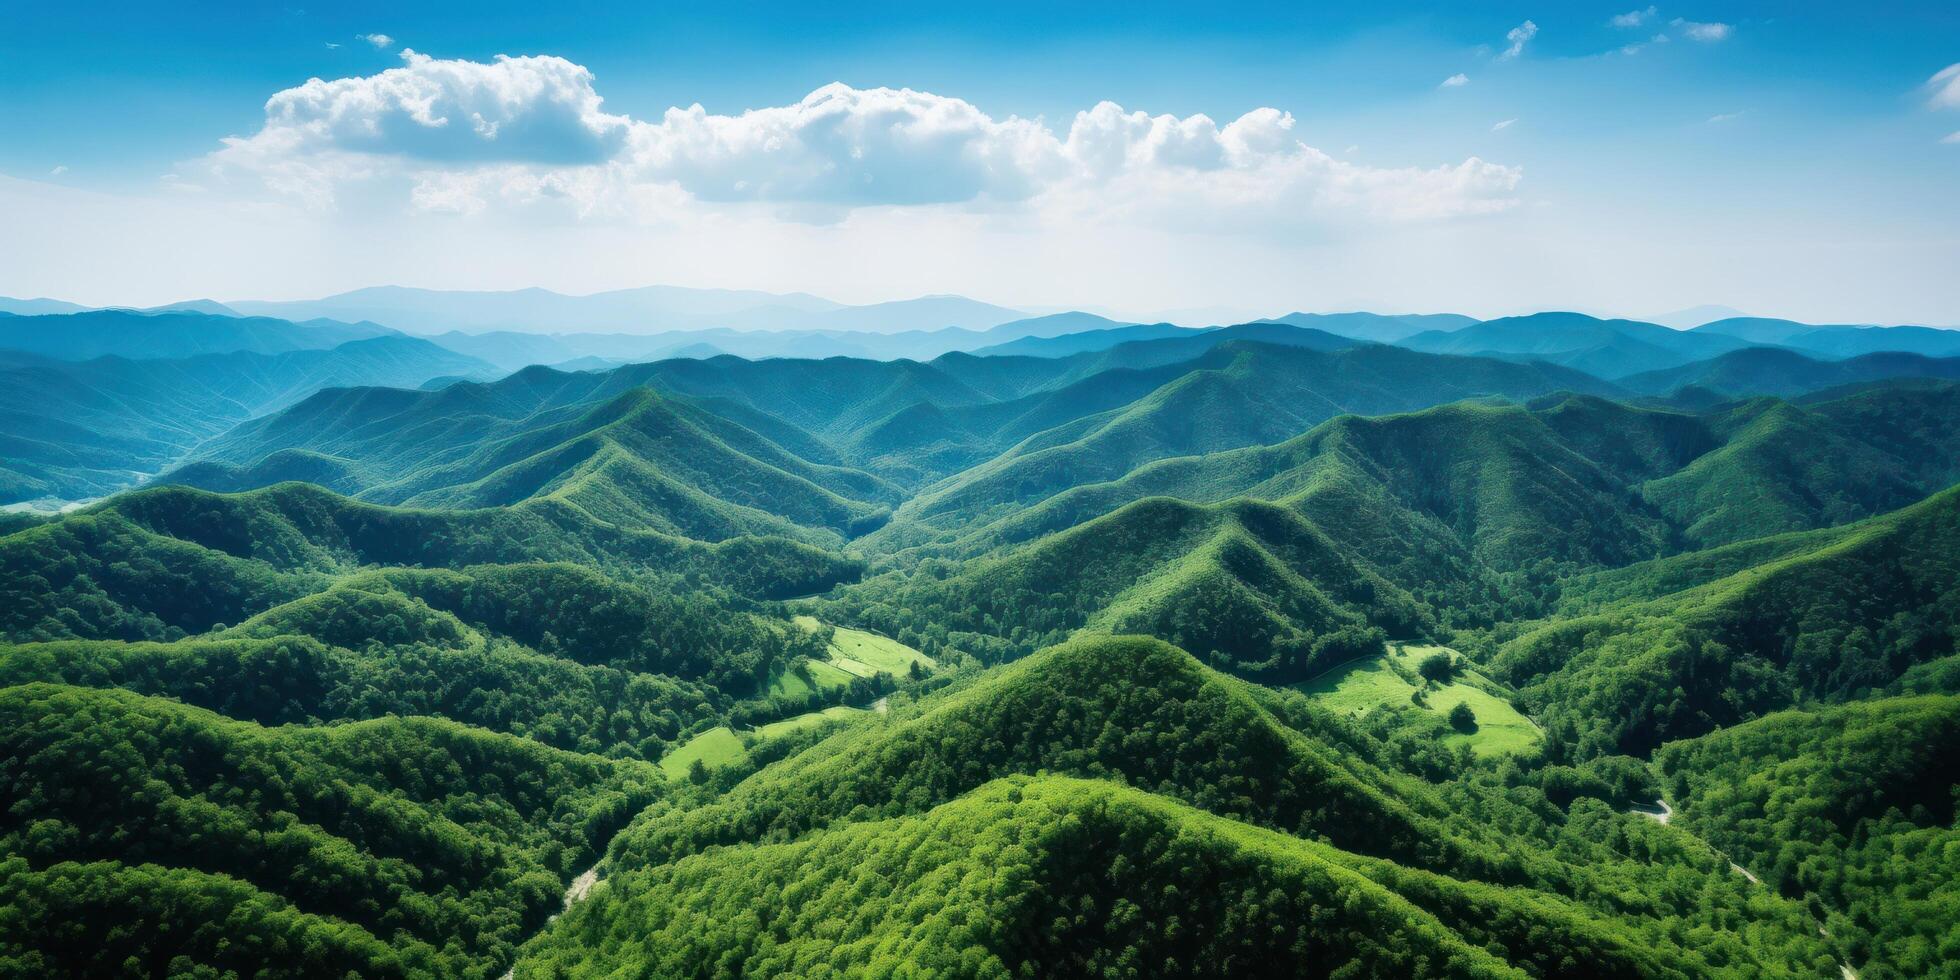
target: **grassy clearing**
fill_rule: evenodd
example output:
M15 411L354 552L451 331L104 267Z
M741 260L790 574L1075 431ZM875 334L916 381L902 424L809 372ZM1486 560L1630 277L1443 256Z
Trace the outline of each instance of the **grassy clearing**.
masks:
M671 778L685 778L693 762L698 758L710 769L737 762L746 757L746 750L740 740L730 728L721 726L703 732L661 758L658 766Z
M815 691L846 687L854 675L830 662L812 662L806 663L804 672L788 671L773 678L765 693L769 696L784 694L798 696L807 695Z
M1352 715L1360 715L1380 704L1408 704L1415 687L1398 674L1385 657L1377 657L1348 662L1297 686L1302 692L1314 697L1329 708Z
M934 661L916 649L882 635L843 627L833 627L833 637L829 649L829 664L853 676L868 677L882 671L902 678L915 661L927 669L935 667ZM814 631L822 624L812 616L797 616L794 621L800 626Z
M1358 716L1380 705L1415 708L1410 699L1417 686L1417 664L1434 653L1453 652L1438 646L1392 644L1381 656L1351 661L1296 687L1331 709ZM1479 757L1527 752L1536 746L1543 737L1535 725L1512 706L1501 687L1474 669L1465 668L1453 683L1429 687L1426 710L1445 716L1459 703L1467 703L1475 714L1478 725L1476 732L1447 735L1450 745L1469 744Z
M853 718L864 714L865 710L846 706L835 706L821 711L808 713L761 726L755 732L764 739L778 736L833 720Z

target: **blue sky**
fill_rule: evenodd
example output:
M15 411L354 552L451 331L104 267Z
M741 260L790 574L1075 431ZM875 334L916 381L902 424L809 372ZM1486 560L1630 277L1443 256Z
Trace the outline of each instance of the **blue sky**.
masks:
M1455 310L1484 315L1555 306L1639 315L1707 302L1812 319L1960 322L1960 134L1960 78L1934 79L1960 60L1960 5L1556 4L1177 6L1046 3L933 11L868 3L837 14L813 5L460 5L10 4L0 9L0 206L22 218L0 232L0 294L54 294L94 302L305 296L381 282L463 288L541 285L577 292L655 282L813 291L855 301L952 291L1019 305L1091 305L1139 313L1181 308ZM1170 121L1154 127L1111 113L1081 125L1076 116L1106 102ZM433 115L389 103L404 87L437 94ZM267 102L315 77L339 87L286 98L276 119ZM831 83L843 83L820 108L799 104ZM499 54L552 60L498 65Z

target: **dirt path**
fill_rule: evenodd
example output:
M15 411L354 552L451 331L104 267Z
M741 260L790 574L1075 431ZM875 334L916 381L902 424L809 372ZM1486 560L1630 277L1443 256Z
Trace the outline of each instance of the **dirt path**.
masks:
M1628 812L1647 817L1663 825L1669 825L1674 812L1670 805L1663 799L1657 799L1652 806L1637 805L1630 808ZM1744 877L1750 884L1759 886L1762 884L1759 878L1747 869L1731 861L1729 865L1732 871ZM1842 980L1858 980L1857 973L1846 964L1838 963ZM1821 936L1828 938L1829 934L1821 924L1818 929Z
M1669 804L1663 799L1657 799L1653 805L1636 805L1631 807L1628 812L1644 816L1654 820L1663 825L1669 825L1674 812Z
M599 882L598 867L596 864L574 879L563 895L563 911L569 911L573 905L587 897L593 888Z
M569 911L576 904L586 898L600 881L598 864L595 865L575 877L564 892L561 912L550 917L547 921L546 927L561 914ZM514 967L502 975L498 980L514 980Z

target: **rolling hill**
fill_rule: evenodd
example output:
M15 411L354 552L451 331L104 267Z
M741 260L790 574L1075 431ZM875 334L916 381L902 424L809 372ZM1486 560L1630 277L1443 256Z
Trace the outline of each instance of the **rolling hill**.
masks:
M457 349L394 333L266 352L318 336L199 303L125 319L240 348L185 356L64 358L0 347L0 471L114 489L136 469L173 467L165 481L76 508L0 515L0 975L675 976L680 975L1798 977L1937 975L1951 946L1954 701L1960 686L1960 388L1940 358L1890 352L1837 359L1783 344L1809 335L1919 337L1759 324L1689 331L1563 313L1497 321L1332 313L1202 330L979 309L958 298L851 309L806 296L659 289L588 297L379 289L343 297L440 330L551 315L579 325L564 335L437 333ZM831 322L768 336L728 325L634 334L654 316Z
M1417 409L1461 398L1492 395L1523 399L1563 390L1611 392L1611 386L1577 373L1543 365L1518 365L1485 359L1440 358L1374 345L1330 352L1237 341L1211 350L1175 380L1122 408L1086 417L1029 438L1002 455L923 492L899 507L894 520L939 527L967 522L1007 507L1031 505L1073 486L1112 480L1151 460L1277 442L1341 413L1376 414Z
M1908 507L1852 525L1795 535L1767 551L1754 544L1667 558L1608 577L1626 598L1602 603L1595 611L1545 624L1501 646L1493 662L1558 744L1580 757L1615 751L1644 753L1669 740L1693 737L1805 699L1846 700L1886 687L1915 666L1951 654L1960 572L1954 566L1954 537L1960 533L1960 487Z
M458 375L488 378L496 372L487 364L411 337L385 336L348 342L329 349L268 354L241 352L142 361L110 356L72 362L0 351L0 416L7 424L0 442L0 503L36 498L77 499L98 496L127 487L169 465L200 443L251 417L283 409L320 390L345 385L418 386L433 378Z
M1610 379L1678 366L1749 346L1748 341L1714 332L1684 331L1631 320L1603 320L1577 313L1551 312L1485 321L1453 330L1420 332L1397 341L1400 346L1427 352L1545 361Z
M560 889L617 825L656 796L662 781L651 766L571 754L445 722L393 718L336 726L267 729L168 700L116 691L31 684L0 689L0 745L15 762L4 775L6 796L19 802L0 823L8 857L5 889L50 913L49 917L8 916L0 931L0 953L11 968L87 974L181 957L253 970L269 960L285 960L293 969L390 975L491 972L509 961L516 943L556 907ZM223 910L223 931L197 920L200 909Z
M1830 358L1847 358L1882 352L1910 353L1931 357L1960 357L1960 330L1918 326L1818 325L1764 318L1738 317L1714 321L1695 328L1695 332L1737 338L1753 343L1779 345Z
M1690 386L1730 398L1770 395L1789 398L1854 384L1903 378L1960 379L1960 357L1935 358L1911 353L1868 353L1841 360L1823 360L1787 349L1762 347L1743 349L1679 367L1637 374L1619 380L1628 390L1658 395L1672 394Z
M701 806L653 806L614 843L604 886L526 951L517 976L609 971L635 961L683 971L719 952L758 970L831 968L860 973L882 962L935 962L964 974L1002 957L1008 969L1067 972L1096 964L1184 959L1199 974L1285 961L1308 973L1363 969L1370 955L1328 945L1324 929L1301 934L1288 895L1320 895L1340 881L1345 909L1394 907L1396 920L1360 928L1376 942L1442 943L1379 965L1384 971L1467 969L1473 975L1645 975L1708 971L1705 948L1690 950L1649 929L1636 935L1602 919L1603 887L1645 892L1652 867L1563 835L1559 853L1486 863L1501 831L1453 821L1430 789L1383 772L1345 746L1339 724L1306 707L1282 722L1257 689L1210 672L1173 647L1129 638L1093 638L1051 649L906 708L884 723L849 726ZM1721 951L1763 974L1799 973L1816 948L1776 901L1750 907L1711 851L1657 840L1660 830L1603 811L1675 879L1700 882L1699 900L1728 910L1758 934L1783 934L1792 945L1765 957L1711 931ZM1212 926L1212 903L1243 889L1238 874L1254 875L1271 927ZM813 890L786 915L728 917L733 907L778 907L771 896L807 882ZM1152 927L1172 913L1195 922L1192 938ZM990 885L1001 874L1046 882L1045 888ZM970 928L947 937L943 923L953 907ZM1663 899L1632 915L1659 922L1671 900ZM1026 919L1043 935L1081 941L1020 940ZM1215 936L1231 945L1210 952L1185 945ZM1113 916L1068 914L1087 907L1124 910ZM842 931L821 924L841 913L853 924ZM1451 868L1451 878L1419 867Z

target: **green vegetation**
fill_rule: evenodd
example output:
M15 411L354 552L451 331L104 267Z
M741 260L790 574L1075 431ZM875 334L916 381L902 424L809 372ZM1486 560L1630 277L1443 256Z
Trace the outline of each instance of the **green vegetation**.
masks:
M685 778L697 764L706 767L719 767L742 761L747 755L745 747L732 730L725 726L717 726L696 735L660 759L660 768L671 779Z
M381 956L363 936L287 912L285 903L231 891L230 878L283 898L302 913L340 918L392 949L403 964L420 971L484 975L508 961L514 944L551 911L559 889L618 825L656 796L661 781L649 766L570 754L444 722L392 719L323 728L263 728L165 700L120 692L32 684L0 689L0 749L11 759L1 791L13 802L0 825L0 849L15 857L10 870L46 869L49 900L78 918L66 928L82 935L118 932L165 930L179 912L158 901L181 892L197 903L246 905L258 926L321 932L326 957ZM61 932L18 923L6 929L7 958L75 971L100 951L86 947L36 946ZM84 881L148 874L146 902L79 891ZM164 874L162 866L202 874ZM281 942L268 934L245 942Z
M1526 709L1541 719L1558 754L1579 759L1617 751L1643 755L1666 741L1694 736L1808 699L1850 700L1881 692L1913 667L1952 654L1960 618L1960 488L1843 530L1816 532L1775 546L1781 556L1656 600L1618 604L1592 615L1552 621L1502 645L1493 663L1500 675L1517 686ZM1644 577L1676 582L1697 580L1704 571L1678 573L1664 561L1641 569Z
M929 670L935 665L933 660L915 649L888 637L866 631L830 626L829 664L858 677L870 677L880 672L902 677L912 672L915 665L922 670ZM795 619L797 625L807 630L816 631L825 628L815 617L800 616Z
M70 353L1 351L0 498L103 491L174 464L161 485L0 521L0 975L244 976L1229 975L1629 977L1930 977L1960 959L1954 802L1960 795L1960 388L1936 360L1879 353L1839 362L1750 347L1750 338L1561 314L1471 325L1459 318L1305 317L1196 332L1160 325L1009 344L1042 356L948 354L930 362L712 357L416 385L471 363L423 341L243 319L211 326L196 356L84 359L108 334L38 337ZM190 321L124 322L139 352ZM1606 382L1572 368L1657 372Z
M1437 740L1449 748L1467 744L1478 757L1530 754L1543 741L1537 726L1517 710L1499 685L1475 670L1463 666L1456 653L1442 648L1391 643L1385 652L1365 656L1334 667L1295 687L1328 709L1358 718L1377 711L1396 716L1413 708L1448 720L1451 731ZM1422 738L1435 730L1420 725L1399 737ZM1470 722L1460 723L1454 713L1459 706L1471 712ZM1387 718L1378 718L1375 723L1385 731L1399 727Z
M1696 740L1668 744L1656 756L1685 827L1726 849L1771 888L1807 903L1862 977L1895 978L1937 976L1960 960L1960 830L1955 827L1955 774L1960 772L1960 696L1881 699L1820 710L1776 713Z

